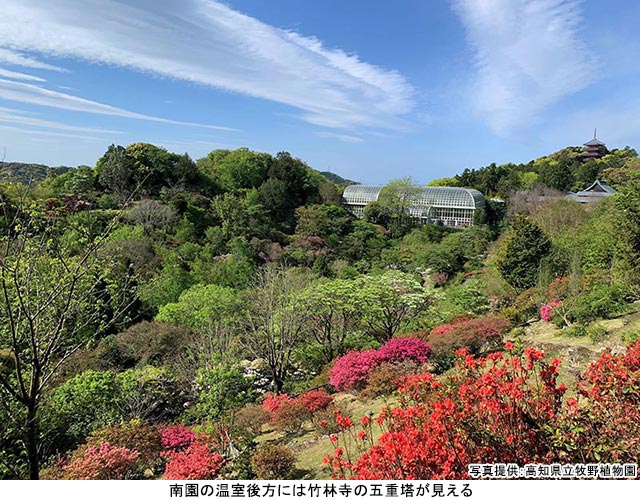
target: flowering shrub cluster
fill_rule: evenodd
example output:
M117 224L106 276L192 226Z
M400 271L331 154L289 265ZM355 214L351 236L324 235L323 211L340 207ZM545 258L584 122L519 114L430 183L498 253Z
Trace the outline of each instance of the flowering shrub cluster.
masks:
M284 406L291 404L292 399L289 395L285 393L279 394L267 394L264 399L263 404L263 409L272 414L278 411Z
M370 431L365 421L357 432L352 420L340 414L335 417L343 432L330 436L335 452L324 459L330 465L336 478L352 477L362 479L445 479L466 478L468 463L478 463L635 462L640 452L640 340L628 347L625 354L604 353L597 362L590 366L576 385L578 398L563 399L567 387L557 383L559 359L546 360L542 352L528 347L520 357L512 354L513 345L507 341L505 353L493 353L484 358L475 358L465 350L459 351L454 373L444 380L428 372L407 376L402 380L400 407L384 409L377 421L384 431L375 445L369 442Z
M346 390L361 389L365 386L369 375L374 368L383 363L400 363L406 361L412 361L423 364L429 357L431 353L431 347L421 339L412 337L404 338L392 338L378 349L372 349L361 351L352 351L337 359L330 372L330 384L336 389L342 391Z
M269 415L269 419L276 428L290 432L298 432L306 420L313 420L316 413L329 407L333 402L333 398L323 389L304 392L295 398L285 394L277 394L279 395L268 394L265 398L263 404L263 408Z
M540 314L542 321L549 322L552 320L552 316L553 310L562 305L562 301L555 299L540 307Z
M171 451L166 454L168 459L163 477L166 479L179 480L191 480L214 479L219 475L221 469L224 464L224 457L218 453L212 452L204 439L198 439L181 451Z
M566 410L560 421L560 430L557 434L558 444L563 450L562 457L569 461L625 463L636 462L640 456L640 339L628 346L625 353L615 355L608 351L604 352L596 362L590 365L577 383L577 398L569 398L566 403Z
M139 456L139 452L130 450L124 447L118 447L106 442L98 446L84 445L77 449L73 454L68 463L62 465L62 479L88 480L97 480L126 479L128 474L135 464Z
M381 362L402 362L407 360L411 360L419 363L423 363L427 361L431 353L431 349L429 345L419 338L409 337L403 338L394 338L388 341L378 349L378 354Z
M527 348L523 357L499 353L476 359L465 350L460 350L455 372L445 384L432 374L426 373L405 377L400 387L402 407L385 409L377 420L385 431L376 444L372 446L356 460L342 459L338 450L328 459L337 477L352 476L363 479L400 479L457 478L466 477L467 465L473 462L487 462L522 463L548 460L549 452L542 429L547 421L556 415L565 387L556 385L558 361L544 362L542 352Z
M440 372L450 368L454 362L452 354L459 349L464 348L474 355L496 348L501 345L503 335L512 327L510 321L503 317L490 315L471 319L461 319L452 323L441 325L433 329L426 339L433 351L434 356L432 360L435 365L442 365Z
M296 400L306 411L312 414L325 409L333 403L333 397L324 390L318 390L308 391L300 395Z
M143 477L145 471L155 472L155 470L161 468L163 464L160 456L162 449L161 436L158 427L152 425L145 421L135 420L126 423L108 425L92 433L86 440L87 445L98 448L104 443L108 443L112 446L125 448L140 453L136 464L137 470L131 472L134 478Z
M366 383L367 378L371 370L378 365L381 361L378 351L375 348L362 351L352 351L336 359L334 366L330 369L330 383L337 391L343 391L363 388Z
M194 432L183 424L176 424L174 425L166 426L161 428L160 435L162 447L165 451L172 451L182 449L188 447L195 441L196 437Z

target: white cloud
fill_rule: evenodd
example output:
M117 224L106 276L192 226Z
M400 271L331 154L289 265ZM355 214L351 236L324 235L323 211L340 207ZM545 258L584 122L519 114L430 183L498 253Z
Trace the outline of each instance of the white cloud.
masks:
M47 137L57 137L78 139L86 141L97 142L103 143L106 139L85 134L73 134L62 132L58 132L46 130L36 130L29 128L25 128L6 125L0 125L0 130L14 132L31 138L35 135Z
M237 131L233 128L172 120L138 113L64 93L51 90L27 83L11 81L0 78L0 98L11 101L50 107L74 111L136 119L183 126L192 126L218 130Z
M43 82L47 81L43 78L19 72L12 71L0 68L0 77L10 78L12 79L30 81L39 82Z
M342 134L326 131L320 131L315 133L318 137L329 138L337 139L344 142L357 143L362 143L366 141L361 137L344 134Z
M4 0L0 26L0 45L57 57L70 57L96 63L108 64L201 84L286 104L301 110L303 119L317 125L340 128L368 127L399 128L403 126L401 116L411 110L413 105L413 89L400 74L360 61L357 56L323 46L319 40L274 27L236 11L215 0L133 0L126 3L114 0L47 0Z
M594 61L581 40L579 30L582 20L577 0L453 0L454 9L459 15L466 29L468 40L475 53L475 82L472 86L472 100L477 110L485 119L493 131L502 135L506 135L538 118L545 108L564 97L585 88L594 80Z
M66 72L66 70L60 67L43 62L10 49L4 48L0 48L0 63L10 64L34 69L38 69L54 71ZM2 34L0 34L0 40L4 39L3 38Z
M31 116L33 114L23 111L4 107L0 107L0 122L5 123L26 125L27 126L47 129L72 131L89 133L108 134L122 134L121 131L112 130L82 126L77 126L59 122L42 119Z

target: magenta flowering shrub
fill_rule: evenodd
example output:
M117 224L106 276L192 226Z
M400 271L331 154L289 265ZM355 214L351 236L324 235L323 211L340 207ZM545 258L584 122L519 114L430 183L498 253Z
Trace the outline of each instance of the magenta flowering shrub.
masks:
M401 363L407 361L413 361L417 363L423 363L430 357L431 349L429 345L420 339L412 337L393 338L379 348L362 351L352 351L337 359L329 374L330 378L330 384L338 391L362 389L366 384L368 376L373 369L383 363Z
M191 445L196 440L196 436L194 432L183 424L175 424L177 425L172 425L161 428L161 442L163 450L177 450L185 448Z
M392 338L377 350L382 362L401 362L411 360L419 363L423 363L427 361L431 353L430 345L418 338L412 337L407 337L403 338Z
M337 359L329 374L330 378L330 383L335 389L340 391L358 389L363 388L366 383L367 377L372 369L382 362L378 350L372 349L363 351L352 351Z
M562 301L555 299L540 307L540 313L541 319L546 322L550 322L552 319L552 314L554 309L562 305Z

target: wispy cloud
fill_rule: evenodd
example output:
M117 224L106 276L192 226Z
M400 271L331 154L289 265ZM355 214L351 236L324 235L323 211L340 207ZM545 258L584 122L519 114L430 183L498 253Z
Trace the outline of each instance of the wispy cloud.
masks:
M28 68L64 72L68 71L63 68L40 61L32 57L26 56L23 54L14 50L6 48L0 48L0 63L9 64ZM0 32L0 41L3 40L3 36Z
M64 93L43 88L39 86L21 82L12 81L0 78L0 99L74 111L136 119L176 125L199 127L218 130L237 131L233 128L172 120L133 112L120 108Z
M399 128L403 126L402 115L412 110L414 89L399 73L361 61L357 56L324 45L317 39L274 27L234 10L215 0L168 0L161 2L142 0L123 2L112 0L50 0L45 4L38 0L4 0L0 26L0 45L35 53L79 59L95 63L108 64L201 84L282 103L302 111L301 118L313 124L336 128L370 127Z
M30 138L35 135L38 136L50 137L67 138L79 139L84 141L99 142L105 143L105 138L97 137L87 134L75 134L62 132L58 132L46 130L41 130L5 125L0 125L0 130L14 132L26 136Z
M44 82L47 81L43 78L19 72L12 71L0 68L0 77L9 78L19 80L39 82Z
M314 134L320 137L336 139L344 142L357 143L362 143L366 140L360 137L346 134L337 133L326 131L319 131Z
M121 134L124 132L106 129L72 125L55 121L46 120L32 116L32 113L28 113L24 111L11 108L0 107L0 122L4 123L25 125L31 127L35 127L54 130L62 130L89 133L106 134Z
M475 53L475 82L472 86L472 99L478 112L483 116L493 131L502 135L508 135L516 129L538 118L545 108L564 97L585 88L593 81L592 58L580 38L580 26L582 22L579 0L453 0L454 9L460 17L466 29L468 40Z

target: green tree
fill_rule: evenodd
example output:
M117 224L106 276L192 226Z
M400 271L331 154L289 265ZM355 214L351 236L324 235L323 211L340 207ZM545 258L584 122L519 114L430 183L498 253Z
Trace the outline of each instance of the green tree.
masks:
M535 285L541 261L551 251L551 243L549 239L536 223L528 217L517 215L510 228L503 238L502 244L497 256L496 263L497 268L504 279L512 286L518 290L525 290Z
M111 192L117 203L122 203L129 198L135 187L135 181L133 178L133 160L127 153L125 148L121 146L112 144L101 158L97 161L96 168L97 176L100 184L110 192Z
M205 418L209 420L217 420L224 416L230 411L241 407L251 402L254 398L253 381L251 377L246 377L240 367L219 361L210 368L199 369L195 383L198 389L199 398L196 407L196 412L200 418Z
M300 294L300 299L304 310L310 311L310 318L308 324L308 328L312 338L321 346L323 359L328 363L332 361L335 357L344 353L345 340L348 334L353 333L358 329L361 317L360 305L358 299L359 281L338 279L334 280L322 279L312 284Z
M135 300L135 294L130 280L126 277L114 280L114 270L118 264L115 257L103 254L101 250L118 219L112 220L104 231L95 238L89 238L92 229L87 229L87 244L78 255L69 255L61 242L60 236L66 227L66 220L46 219L41 214L30 212L23 208L13 220L7 222L8 230L0 238L0 349L7 349L13 357L13 368L8 372L0 372L0 408L15 426L28 461L29 477L37 480L39 476L43 431L39 426L39 409L60 368L70 356L92 339L105 333L122 319Z
M376 334L383 341L391 338L399 331L403 324L416 318L427 311L438 300L438 294L431 289L424 288L413 276L397 271L388 271L380 275L366 275L357 280L356 284L358 288L356 299L362 313L362 320L372 333Z
M273 267L267 267L259 271L256 280L255 287L247 292L246 300L247 308L242 339L242 343L249 354L265 363L269 370L273 386L277 393L281 392L291 370L294 350L305 340L305 328L310 313L299 300L299 294L308 284L308 276L299 270Z
M421 188L413 183L412 179L408 177L391 181L381 190L378 198L378 202L381 207L389 213L389 228L393 236L402 236L413 224L413 219L409 212L409 208L415 204L417 196L421 193Z
M565 192L571 189L575 181L573 174L567 165L555 159L544 158L536 162L539 172L538 181L554 189Z

